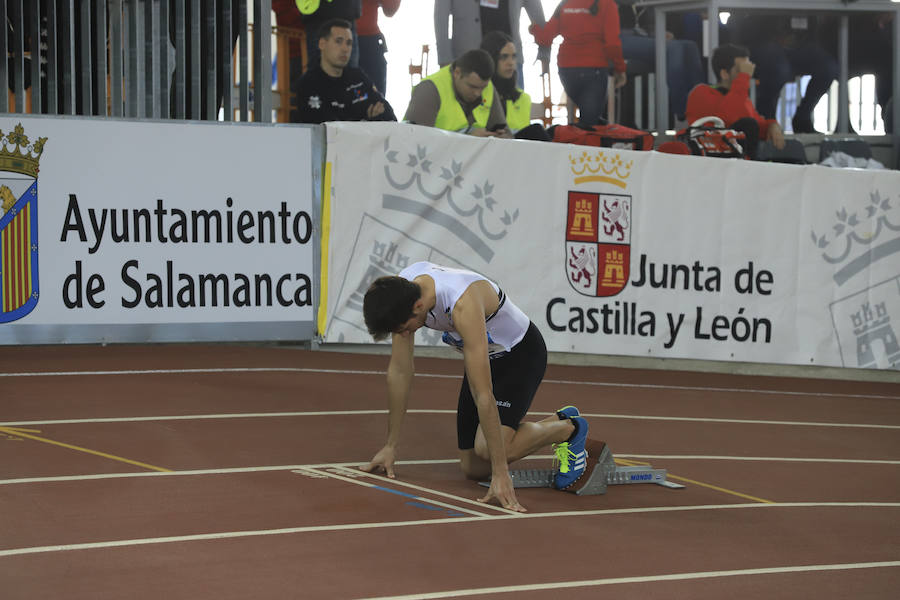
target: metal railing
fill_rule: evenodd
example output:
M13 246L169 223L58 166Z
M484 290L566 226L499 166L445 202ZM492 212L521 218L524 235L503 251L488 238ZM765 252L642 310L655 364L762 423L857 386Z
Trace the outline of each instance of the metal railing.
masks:
M272 44L270 35L250 36L248 24L252 19L256 31L271 31L271 0L0 0L0 14L5 15L7 26L0 28L0 45L7 47L7 60L0 63L0 83L10 91L0 95L0 112L89 115L157 119L248 120L271 122L273 117L273 93L252 93L272 88ZM231 92L234 84L236 97Z

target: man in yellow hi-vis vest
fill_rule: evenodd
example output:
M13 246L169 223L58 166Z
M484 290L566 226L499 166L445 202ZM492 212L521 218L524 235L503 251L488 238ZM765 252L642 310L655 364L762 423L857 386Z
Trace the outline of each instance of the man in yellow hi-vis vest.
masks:
M494 70L493 60L484 50L474 49L465 53L452 63L420 82L414 89L404 118L406 122L484 137L512 137L508 128L501 102L496 100L491 78Z

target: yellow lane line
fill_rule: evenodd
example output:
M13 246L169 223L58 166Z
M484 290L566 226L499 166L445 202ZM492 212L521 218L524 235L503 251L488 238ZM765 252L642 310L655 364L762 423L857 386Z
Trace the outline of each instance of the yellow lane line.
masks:
M160 472L171 472L171 470L137 461L82 447L64 443L33 435L27 432L36 430L31 430L9 427L0 427L0 432L15 436L29 439L73 450L98 456L116 461L125 463Z
M711 489L731 495L761 503L770 504L775 504L775 502L770 500L764 499L721 487L679 476L677 476L667 472L667 479L676 480ZM616 458L615 461L625 466L649 466L649 463L637 461Z

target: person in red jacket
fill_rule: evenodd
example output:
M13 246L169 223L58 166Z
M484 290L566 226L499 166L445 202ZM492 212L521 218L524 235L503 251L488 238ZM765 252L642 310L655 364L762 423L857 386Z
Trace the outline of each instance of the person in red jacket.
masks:
M785 145L784 133L777 121L765 118L758 113L749 97L750 79L755 71L755 64L750 61L748 49L735 45L727 44L718 47L714 50L711 61L718 80L718 86L702 84L696 86L688 96L686 112L687 123L692 124L706 117L717 117L723 120L726 127L743 131L746 135L747 153L752 158L756 158L756 147L760 139L769 141L778 149L783 149Z
M544 26L532 25L529 29L539 46L549 47L557 35L564 37L558 52L559 76L566 93L579 107L581 124L588 126L596 125L602 116L606 105L609 71L614 70L614 85L618 88L626 83L626 66L622 52L618 9L615 0L563 0L551 18Z
M378 13L379 5L385 17L392 17L398 10L401 0L362 0L362 13L356 24L359 46L359 66L371 80L381 94L385 94L386 89L387 67L385 56L387 49L385 39L378 25Z

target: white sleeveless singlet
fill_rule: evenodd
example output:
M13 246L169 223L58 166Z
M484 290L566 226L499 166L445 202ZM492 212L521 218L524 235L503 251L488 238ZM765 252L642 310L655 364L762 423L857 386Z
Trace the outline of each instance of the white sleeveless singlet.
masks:
M446 267L423 261L415 263L400 272L399 276L410 281L421 275L427 275L434 280L436 303L427 316L425 326L431 329L445 332L441 340L461 351L463 342L452 322L452 311L459 298L473 282L483 280L488 282L499 295L499 308L495 313L486 317L489 356L495 358L511 350L525 335L530 325L530 320L502 291L496 284L480 274L470 271Z

